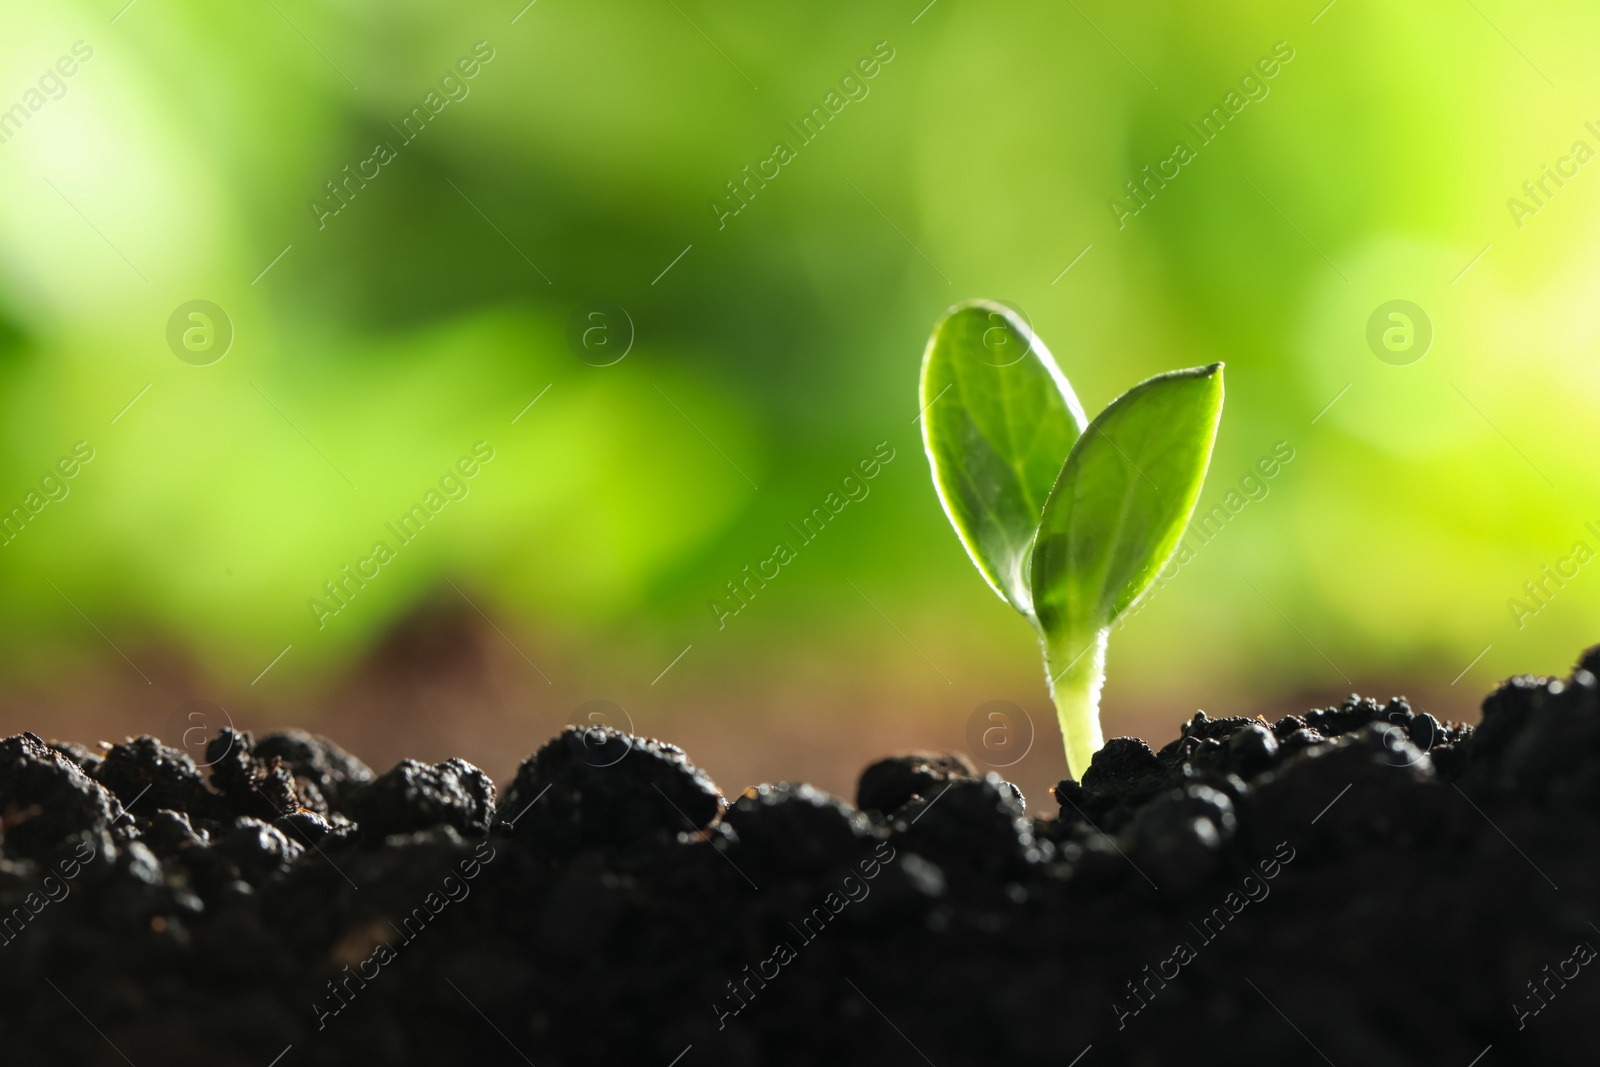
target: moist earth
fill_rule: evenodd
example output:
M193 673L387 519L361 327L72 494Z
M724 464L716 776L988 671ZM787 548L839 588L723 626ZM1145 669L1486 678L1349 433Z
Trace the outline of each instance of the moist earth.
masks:
M25 734L0 741L0 1049L6 1063L255 1065L350 1064L936 1065L1259 1064L1412 1065L1592 1062L1591 1022L1600 1002L1600 646L1565 678L1515 676L1486 698L1480 725L1442 723L1405 702L1359 699L1275 721L1196 715L1159 751L1132 737L1110 740L1080 782L1062 781L1047 812L1029 811L1019 790L954 753L896 755L865 768L854 804L803 784L759 785L730 801L675 745L605 729L567 729L526 760L503 792L472 764L404 762L379 775L321 736L220 731L202 761L148 736L91 749Z

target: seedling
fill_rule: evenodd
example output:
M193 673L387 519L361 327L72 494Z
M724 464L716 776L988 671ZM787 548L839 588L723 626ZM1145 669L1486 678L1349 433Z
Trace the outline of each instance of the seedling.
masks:
M995 302L974 301L952 308L935 327L925 352L921 375L923 437L941 504L974 563L993 590L1031 623L1041 639L1049 687L1057 709L1071 775L1080 780L1103 741L1098 717L1111 625L1142 596L1174 552L1195 507L1211 455L1223 403L1222 364L1170 372L1140 383L1119 397L1089 423L1069 383L1043 344L1015 312Z

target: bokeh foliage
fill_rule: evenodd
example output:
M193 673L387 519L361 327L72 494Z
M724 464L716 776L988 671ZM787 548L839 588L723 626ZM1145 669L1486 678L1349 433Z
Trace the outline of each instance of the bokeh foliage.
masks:
M1582 568L1519 625L1509 606L1600 519L1593 451L1600 169L1585 164L1518 221L1507 203L1584 140L1600 13L1584 5L1306 3L1205 5L884 0L777 8L701 0L561 3L436 4L77 2L7 7L0 43L0 109L18 101L77 40L95 54L0 150L0 502L10 507L79 439L97 458L0 553L0 629L22 673L45 652L98 642L83 624L177 644L217 670L248 676L290 641L302 675L338 668L451 578L495 614L602 654L619 633L667 651L705 639L707 671L736 671L743 649L800 649L843 632L888 633L844 580L857 580L944 670L1017 640L1019 623L973 576L939 512L913 425L917 362L929 327L945 306L975 295L1011 301L1029 316L1091 411L1150 373L1226 359L1230 399L1202 509L1237 489L1247 502L1131 623L1114 651L1135 690L1250 681L1339 690L1347 677L1451 677L1488 644L1474 682L1515 669L1557 669L1593 632L1600 579ZM742 644L714 646L711 600L881 440L898 449L875 488L734 623ZM320 631L305 604L480 439L497 452L459 502ZM398 123L479 40L495 59L323 229L308 204ZM566 342L573 310L601 298L627 308L638 334L628 358L610 368L584 364ZM237 336L222 362L194 368L167 350L167 316L195 297L226 308ZM1405 367L1379 361L1365 342L1372 309L1400 297L1425 308L1435 333L1426 357ZM788 130L883 40L895 55L811 144ZM1294 55L1204 147L1189 129L1281 42ZM1196 155L1121 228L1109 203L1182 138ZM720 228L711 202L783 139L798 156ZM1281 441L1295 454L1272 480L1244 482Z

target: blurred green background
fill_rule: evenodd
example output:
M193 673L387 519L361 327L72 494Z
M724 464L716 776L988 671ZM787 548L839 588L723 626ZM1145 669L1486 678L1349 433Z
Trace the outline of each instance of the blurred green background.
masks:
M1142 377L1225 359L1229 400L1202 507L1223 506L1227 522L1112 640L1105 729L1165 741L1192 711L1278 715L1361 693L1405 692L1440 717L1471 718L1486 687L1510 672L1559 672L1595 637L1600 580L1573 547L1600 548L1594 453L1600 181L1595 9L1569 1L1529 10L1502 0L1192 5L891 0L785 9L703 0L441 4L98 2L6 6L0 42L0 463L0 507L29 510L0 555L0 725L89 741L164 728L185 700L205 699L242 726L300 725L333 733L371 761L464 754L502 777L545 736L609 702L641 731L681 742L729 790L784 776L848 790L861 763L894 747L967 747L975 708L1005 699L1033 718L1035 747L1012 772L1032 797L1065 771L1032 635L973 571L937 505L918 435L915 373L929 328L947 305L976 295L1008 300L1027 314L1092 413ZM178 359L167 335L175 309L197 299L220 306L234 334L224 357L205 366ZM494 457L404 546L386 530L481 441ZM895 457L811 544L789 531L883 441ZM1367 339L1373 312L1397 299L1421 308L1431 343L1380 358ZM798 557L721 627L713 604L783 539ZM307 606L381 540L395 553L335 616ZM94 452L70 480L46 478L80 441ZM1274 449L1293 455L1269 480L1245 481ZM733 214L746 166L771 178ZM817 106L829 120L809 144L792 127ZM1193 128L1216 107L1227 123L1209 144ZM610 349L572 343L595 321ZM402 121L417 107L429 121L409 142Z

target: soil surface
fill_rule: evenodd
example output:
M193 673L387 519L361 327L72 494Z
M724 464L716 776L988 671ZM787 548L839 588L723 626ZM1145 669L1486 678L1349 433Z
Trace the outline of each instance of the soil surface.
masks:
M1480 726L1439 723L1404 702L1359 700L1277 721L1196 716L1159 752L1131 737L1109 741L1081 782L1062 782L1040 810L957 754L894 756L865 768L854 805L801 784L764 785L729 799L673 745L603 729L564 731L527 760L502 790L467 762L402 763L380 776L320 736L220 731L202 763L147 736L93 750L25 734L0 741L0 1051L5 1063L176 1065L419 1064L867 1065L1327 1064L1350 1066L1592 1063L1590 1023L1600 1003L1600 647L1567 678L1515 677L1487 697Z

